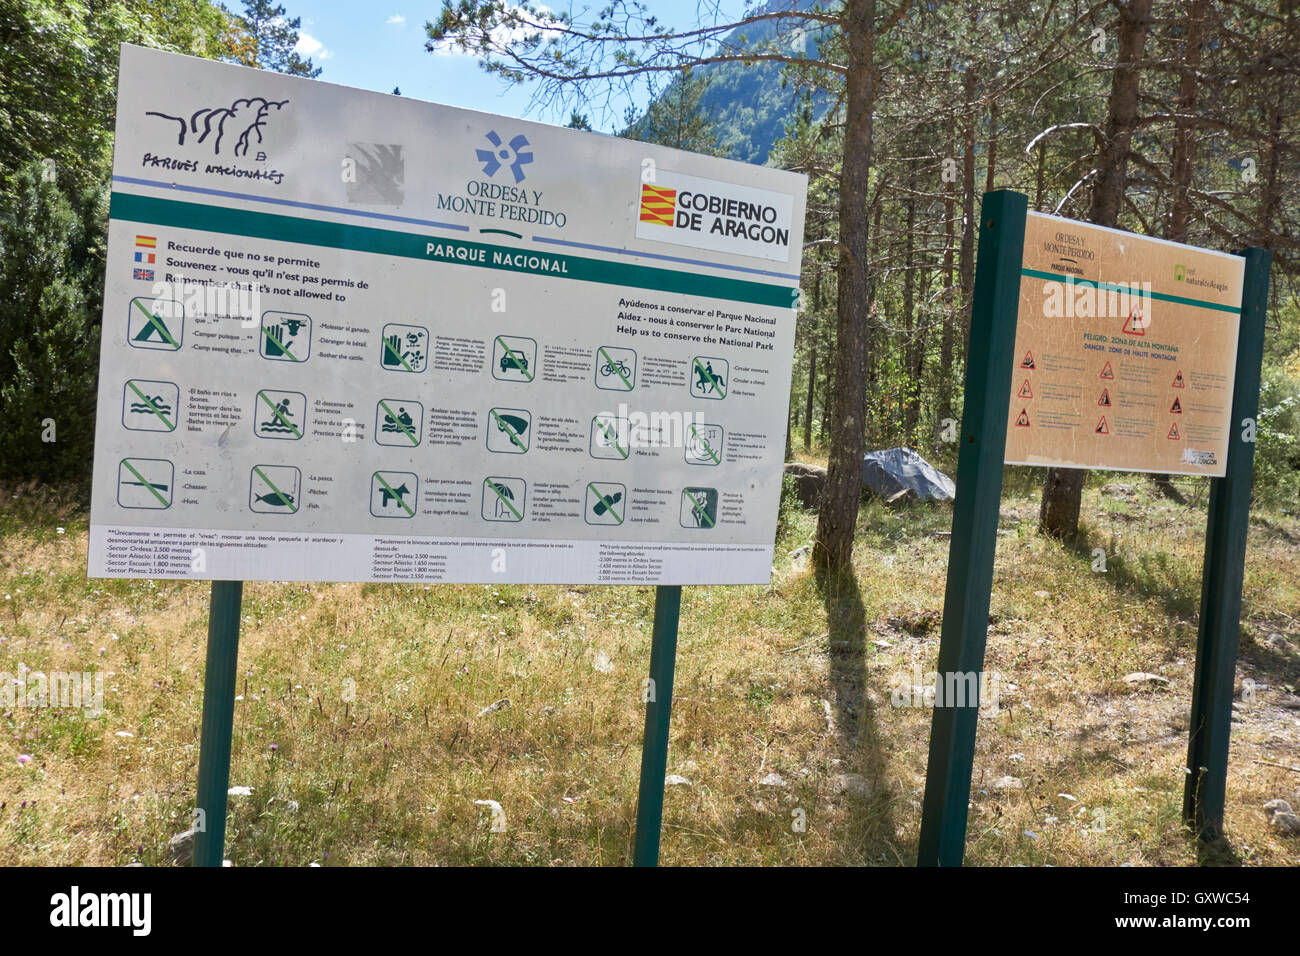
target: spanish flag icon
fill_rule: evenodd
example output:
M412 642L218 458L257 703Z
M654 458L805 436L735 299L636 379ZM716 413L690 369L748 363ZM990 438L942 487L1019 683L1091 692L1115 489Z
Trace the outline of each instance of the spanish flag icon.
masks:
M641 194L640 221L671 227L673 223L673 214L677 190L672 188L663 188L648 184L643 184Z
M136 246L146 248L156 248L157 238L153 236L136 235Z

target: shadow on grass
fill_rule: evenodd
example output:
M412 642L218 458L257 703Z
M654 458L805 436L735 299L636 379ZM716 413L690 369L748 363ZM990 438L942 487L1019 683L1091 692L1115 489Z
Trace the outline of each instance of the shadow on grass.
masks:
M1169 581L1180 573L1164 552L1147 552L1131 558L1106 553L1105 574L1092 571L1092 564L1095 559L1094 550L1100 547L1090 534L1082 530L1078 534L1061 542L1065 550L1085 562L1089 574L1095 574L1116 591L1126 591L1143 597L1159 599L1170 614L1187 619L1193 618L1199 612L1201 584L1198 573L1195 581L1188 580L1178 591L1170 591Z
M864 796L848 791L841 795L850 808L846 853L867 863L885 860L910 863L916 850L897 847L884 753L873 706L867 693L866 638L866 610L854 572L816 571L816 584L826 611L829 636L829 664L832 706L836 743L845 767L864 776L869 784L869 795Z

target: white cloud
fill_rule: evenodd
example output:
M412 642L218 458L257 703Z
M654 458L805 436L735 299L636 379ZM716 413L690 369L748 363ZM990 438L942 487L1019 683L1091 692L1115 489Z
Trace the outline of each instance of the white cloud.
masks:
M400 26L405 24L405 17L400 14L394 14L389 16L386 22L387 24Z
M328 59L333 56L333 52L325 48L323 43L308 33L301 33L293 51L303 57L310 58L314 57L323 60Z

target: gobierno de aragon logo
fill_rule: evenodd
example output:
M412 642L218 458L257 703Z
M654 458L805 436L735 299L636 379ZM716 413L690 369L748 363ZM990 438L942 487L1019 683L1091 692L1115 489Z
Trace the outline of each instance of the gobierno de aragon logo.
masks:
M789 261L792 227L793 201L791 196L754 187L705 179L661 170L653 183L641 183L636 230L638 238L775 261Z

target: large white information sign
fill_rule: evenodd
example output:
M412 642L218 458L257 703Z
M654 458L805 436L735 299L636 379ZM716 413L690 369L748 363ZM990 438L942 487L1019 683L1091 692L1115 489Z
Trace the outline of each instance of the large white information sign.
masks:
M806 194L802 175L125 45L122 53L98 401L89 573L98 577L367 581L698 584L759 583L769 580L782 469Z

